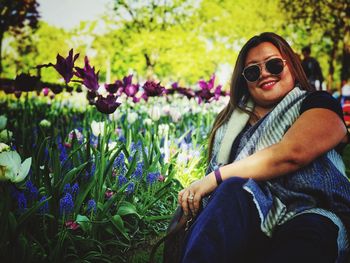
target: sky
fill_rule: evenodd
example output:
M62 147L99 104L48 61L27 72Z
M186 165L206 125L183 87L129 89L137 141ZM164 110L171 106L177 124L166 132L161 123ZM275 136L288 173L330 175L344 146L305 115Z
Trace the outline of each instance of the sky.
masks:
M69 30L79 25L80 22L83 21L96 20L99 16L107 11L112 8L113 0L38 0L41 19L51 25Z

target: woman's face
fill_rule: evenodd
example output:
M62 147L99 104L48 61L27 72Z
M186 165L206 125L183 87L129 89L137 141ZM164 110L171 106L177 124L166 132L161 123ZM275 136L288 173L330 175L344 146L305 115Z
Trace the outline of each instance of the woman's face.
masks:
M273 58L279 58L284 59L279 51L272 43L268 42L264 42L249 50L245 62L245 67L246 67L252 64L260 63L260 68L261 74L258 80L254 82L247 82L249 92L256 104L262 107L267 108L273 107L277 103L282 100L285 95L294 88L294 78L291 73L289 67L288 63L286 63L282 71L279 75L274 75L267 71L264 63L261 63L262 62L269 60Z

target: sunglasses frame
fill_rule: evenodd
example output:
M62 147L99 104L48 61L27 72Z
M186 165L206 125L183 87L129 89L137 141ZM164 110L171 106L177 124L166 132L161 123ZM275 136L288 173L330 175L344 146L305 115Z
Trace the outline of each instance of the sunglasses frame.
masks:
M271 74L275 76L280 75L282 73L287 61L284 59L277 57L275 58L271 58L267 60L257 63L251 64L245 67L243 70L242 74L246 81L252 83L258 81L260 77L262 72L262 68L261 65L264 65L265 70ZM272 60L276 60L274 59L278 59L282 61L283 63L283 67L281 72L277 74L274 74L269 71L266 66L266 62L267 63ZM247 79L244 73L244 71L248 68L252 66L258 66L258 67L260 71L259 77L254 81L251 81Z

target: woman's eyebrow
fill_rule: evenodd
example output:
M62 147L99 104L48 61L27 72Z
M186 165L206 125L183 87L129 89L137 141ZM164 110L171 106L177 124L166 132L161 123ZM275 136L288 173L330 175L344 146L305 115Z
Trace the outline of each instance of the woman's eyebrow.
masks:
M259 63L262 62L266 61L267 60L272 57L279 56L278 54L272 54L266 57L265 58L265 59L261 61L253 60L249 61L246 65Z

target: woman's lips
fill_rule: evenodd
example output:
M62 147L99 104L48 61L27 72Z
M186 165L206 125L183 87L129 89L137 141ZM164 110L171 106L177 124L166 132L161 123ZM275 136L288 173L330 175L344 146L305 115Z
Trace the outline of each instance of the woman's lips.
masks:
M260 84L260 88L262 88L264 90L271 90L277 82L278 81L271 81L264 83L261 85Z

